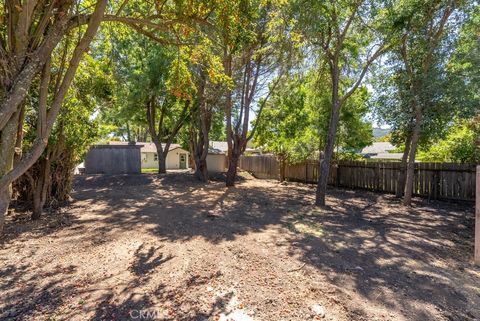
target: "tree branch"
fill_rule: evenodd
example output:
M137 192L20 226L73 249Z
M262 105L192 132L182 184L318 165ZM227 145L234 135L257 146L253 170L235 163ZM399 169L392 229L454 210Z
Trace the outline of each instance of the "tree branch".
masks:
M359 77L352 88L350 88L345 95L341 98L339 102L339 106L342 106L345 102L355 91L358 88L362 81L368 70L368 69L373 62L386 51L386 47L384 42L376 51L367 61L363 68Z
M92 15L87 28L81 40L76 47L72 55L70 63L58 92L56 93L47 117L45 135L36 138L29 153L10 171L0 178L0 188L6 188L13 181L19 177L33 165L43 152L48 142L48 138L50 134L66 94L74 77L80 61L94 37L97 31L107 4L107 0L99 0L96 5L94 13Z
M253 126L251 131L246 140L249 141L252 139L258 126L261 116L263 110L267 102L278 85L283 76L283 74L281 74L274 83L272 87L269 91L267 95L261 103L259 109L255 122L254 126Z

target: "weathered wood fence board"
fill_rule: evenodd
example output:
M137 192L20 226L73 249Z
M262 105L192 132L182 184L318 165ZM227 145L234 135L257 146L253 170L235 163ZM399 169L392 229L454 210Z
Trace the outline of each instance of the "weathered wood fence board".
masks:
M432 199L466 200L475 201L475 165L469 164L437 163L415 163L414 194ZM395 194L398 182L402 165L398 162L352 161L341 161L337 164L334 164L330 171L329 184L340 187L364 189ZM240 160L240 168L250 172L260 178L278 179L280 167L276 158L271 155L259 155L255 156L242 156ZM307 161L296 164L290 164L285 167L285 178L290 181L310 183L316 183L318 179L318 161Z

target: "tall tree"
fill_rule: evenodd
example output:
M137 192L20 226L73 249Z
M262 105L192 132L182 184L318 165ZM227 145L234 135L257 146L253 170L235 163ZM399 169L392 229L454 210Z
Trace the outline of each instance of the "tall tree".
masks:
M189 137L190 147L193 157L195 169L195 176L201 181L208 182L209 178L208 176L207 159L210 147L209 141L212 129L216 130L218 137L218 130L222 131L225 126L220 126L223 122L223 111L222 107L223 97L221 94L230 83L230 79L224 73L220 57L221 52L218 46L214 45L215 36L213 35L212 26L207 26L204 30L204 36L195 38L196 43L188 54L191 74L195 84L194 105L189 131Z
M117 81L116 100L116 108L104 111L103 119L112 120L115 124L119 118L130 122L135 121L136 126L140 128L146 128L146 132L156 147L158 158L158 173L166 173L166 159L171 145L175 140L179 131L184 124L190 111L190 98L180 93L182 89L175 86L186 86L178 82L184 67L176 57L178 50L174 45L160 44L144 37L129 33L125 28L116 27L110 36L112 40L111 53L106 54L112 58L114 73ZM127 122L127 126L121 126L127 129L127 137L130 141L134 136L130 131L130 126Z
M404 35L400 48L400 54L404 65L409 91L414 118L414 122L408 145L405 152L409 149L405 184L404 205L410 205L413 192L414 166L417 149L420 138L422 125L424 118L424 108L431 103L430 96L425 90L428 86L429 79L436 76L431 74L436 72L436 68L432 68L435 64L435 52L441 42L447 22L453 11L455 5L454 1L448 1L444 3L431 2L424 10L424 24L420 29L420 33L415 33L414 30Z
M319 2L305 7L303 1L294 1L292 9L298 21L297 26L298 32L304 36L307 47L316 53L320 73L326 71L330 78L331 90L329 123L325 143L321 157L316 197L316 204L321 206L325 205L325 197L331 161L335 146L340 115L340 110L360 86L372 63L385 52L391 38L390 30L385 23L389 14L387 3L383 4L377 1L357 0L359 1L331 1Z
M95 110L112 98L112 80L109 74L101 72L101 66L106 61L96 60L88 56L81 62L80 67L68 92L57 120L53 128L46 148L38 160L18 179L13 183L15 200L22 203L23 208L32 209L32 219L40 218L45 204L61 204L69 198L75 168L81 160L91 143L98 139L102 132L98 120L91 117ZM39 93L32 90L25 104L25 122L23 128L25 135L22 147L28 150L36 136L37 127L41 125L35 111ZM53 60L62 58L54 56ZM50 88L50 92L54 91Z
M404 196L403 205L410 205L414 187L413 183L415 160L419 146L427 144L433 140L442 138L446 133L450 122L455 116L465 112L471 104L472 96L472 85L469 80L475 74L470 72L470 77L463 76L452 68L456 65L453 59L455 48L463 43L458 41L459 30L467 17L469 8L458 1L414 1L408 6L404 7L403 15L408 17L408 23L398 44L387 59L389 69L381 77L379 89L379 116L393 126L395 138L405 146L402 162L402 171L398 181L397 196Z
M226 4L223 15L220 15L219 23L222 28L220 39L223 51L223 59L225 74L233 81L226 91L225 96L226 138L228 146L228 169L226 179L226 186L234 186L239 159L245 150L248 142L252 139L258 125L263 108L280 81L282 73L279 68L288 60L284 57L289 53L285 46L279 46L282 42L275 38L272 29L278 19L276 15L277 7L274 1L264 1L252 0ZM251 114L256 111L257 116L249 130ZM258 99L263 95L263 99Z

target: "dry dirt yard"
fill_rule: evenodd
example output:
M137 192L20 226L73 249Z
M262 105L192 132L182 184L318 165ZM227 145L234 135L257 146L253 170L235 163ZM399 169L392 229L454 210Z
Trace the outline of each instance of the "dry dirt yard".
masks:
M268 180L259 180L243 175L237 187L228 189L219 180L207 185L198 184L191 175L178 173L159 177L155 175L121 176L84 176L77 179L72 204L60 213L46 215L39 222L28 222L26 215L10 215L0 247L0 319L5 320L269 320L480 320L480 269L472 267L473 237L473 204L454 204L416 199L413 209L403 207L393 196L358 191L330 190L328 198L329 209L313 208L314 187L291 183L284 185Z

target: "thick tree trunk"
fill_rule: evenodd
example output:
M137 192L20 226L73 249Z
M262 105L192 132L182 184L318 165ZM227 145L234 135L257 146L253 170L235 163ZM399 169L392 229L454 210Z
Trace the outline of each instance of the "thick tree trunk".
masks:
M51 171L51 163L49 159L45 159L41 161L40 171L37 183L33 192L33 202L32 217L31 215L32 220L37 220L41 217L47 198L47 193L49 189L51 179L50 175Z
M202 182L207 183L209 180L208 170L207 163L206 159L208 155L208 147L209 149L208 137L205 138L203 135L203 132L199 133L200 137L198 143L192 145L194 163L195 171L194 175ZM197 138L191 138L193 143L193 139ZM207 134L208 136L208 131Z
M232 156L229 160L228 169L226 176L226 185L227 187L231 187L235 185L235 181L237 174L237 170L239 158L239 154L235 151L234 151Z
M409 133L405 143L405 147L401 162L399 177L397 182L396 197L401 198L405 189L405 182L407 166L407 162L410 149L411 141L411 134Z
M161 174L165 174L167 173L166 168L166 163L167 153L158 154L157 152L158 158L158 173Z
M197 178L198 179L203 182L208 182L209 178L208 173L207 163L205 158L199 157L195 157L195 172L194 174Z
M416 152L420 135L422 119L421 109L416 108L415 124L412 135L411 144L407 166L406 180L405 187L405 192L403 202L404 205L409 206L411 205L411 201L413 192L413 188L414 174Z
M18 121L17 112L13 115L4 128L0 133L0 177L1 177L10 171L13 167L13 162L14 158L16 141L18 126ZM10 182L6 184L0 184L0 235L1 233L10 202L11 190L11 184Z
M3 229L5 219L8 209L10 201L10 192L8 188L4 188L6 189L0 189L0 233Z
M41 215L43 211L44 204L45 204L42 200L41 196L36 190L33 196L33 205L31 218L32 220L36 220L40 219Z

